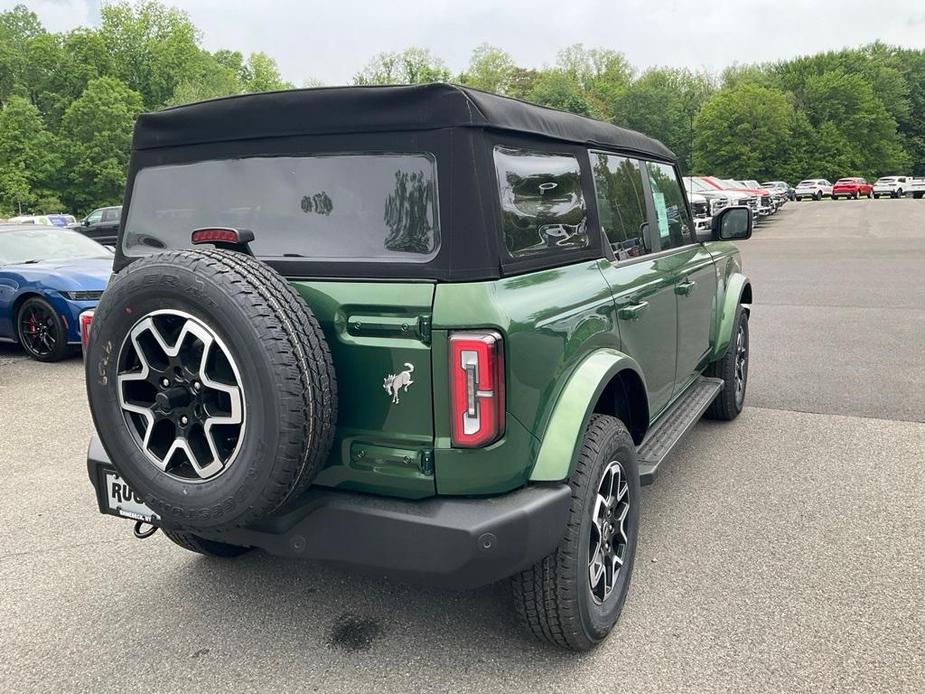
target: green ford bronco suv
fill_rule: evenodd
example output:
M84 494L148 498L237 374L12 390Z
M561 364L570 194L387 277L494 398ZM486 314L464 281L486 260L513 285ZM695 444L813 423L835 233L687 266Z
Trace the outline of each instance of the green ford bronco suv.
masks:
M517 611L534 635L570 649L589 649L607 637L626 599L637 544L641 485L652 481L669 451L702 414L727 421L741 412L747 380L750 285L731 240L750 237L752 222L748 208L723 209L706 238L697 238L674 156L661 144L634 131L450 84L420 86L325 88L232 97L142 115L137 122L113 278L93 317L85 316L87 390L98 436L90 444L87 463L100 511L134 519L139 536L160 528L175 544L202 554L231 557L256 547L276 555L326 560L385 575L467 589L510 577Z

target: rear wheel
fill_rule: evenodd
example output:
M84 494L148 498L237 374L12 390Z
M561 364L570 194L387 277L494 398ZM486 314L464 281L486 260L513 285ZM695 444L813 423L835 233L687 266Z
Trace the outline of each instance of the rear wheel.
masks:
M64 322L47 301L39 297L34 297L26 300L19 309L16 320L19 342L28 355L33 359L44 362L60 361L70 353Z
M87 352L87 388L96 429L119 474L171 528L188 533L211 532L247 525L277 511L309 485L330 451L336 416L336 382L331 357L320 326L296 290L282 276L250 256L227 251L199 250L161 253L134 262L115 276L95 312L94 335Z
M878 199L880 198L880 194L873 194L874 199Z
M725 355L719 360L710 365L706 375L722 379L725 386L706 411L705 416L710 419L729 421L737 417L743 408L747 384L749 360L749 344L748 315L744 308L738 305L732 340L728 347Z
M515 607L522 622L535 637L561 647L579 651L589 650L606 638L619 617L628 592L637 543L639 514L639 478L634 441L622 421L611 416L593 415L585 432L576 468L569 481L572 494L570 515L565 535L557 549L532 567L512 579Z
M164 528L162 531L166 537L179 546L190 551L208 556L224 558L233 558L249 552L252 548L228 544L204 538L191 533L172 530Z

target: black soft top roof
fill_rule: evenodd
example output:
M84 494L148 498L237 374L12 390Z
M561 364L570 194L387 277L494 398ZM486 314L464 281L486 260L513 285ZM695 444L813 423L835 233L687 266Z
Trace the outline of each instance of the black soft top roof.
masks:
M292 90L228 97L142 114L135 125L133 148L138 150L275 137L371 132L407 131L454 127L489 128L541 136L575 143L629 151L673 161L674 154L660 142L637 132L588 118L464 87L442 83L424 85L339 87Z

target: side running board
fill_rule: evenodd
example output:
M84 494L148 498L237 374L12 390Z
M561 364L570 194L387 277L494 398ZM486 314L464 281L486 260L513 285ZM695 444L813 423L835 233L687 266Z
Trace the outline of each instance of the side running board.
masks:
M651 427L642 443L637 449L637 457L640 476L640 484L644 486L653 483L657 474L658 468L678 442L699 419L723 388L723 380L715 378L701 377L690 385L687 389Z

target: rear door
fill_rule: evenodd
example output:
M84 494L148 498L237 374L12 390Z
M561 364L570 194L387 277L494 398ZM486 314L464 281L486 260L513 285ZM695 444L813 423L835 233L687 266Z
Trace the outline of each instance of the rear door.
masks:
M677 366L675 394L680 393L706 366L711 344L713 317L715 309L717 282L713 258L703 245L697 241L686 203L682 186L673 165L648 161L645 166L656 212L659 250L663 252L668 251L673 275L672 290L677 302Z
M674 289L677 268L674 259L658 253L657 236L652 236L652 198L647 199L644 164L635 158L609 153L591 151L590 155L600 224L614 256L602 264L602 272L611 289L617 309L622 350L640 363L646 383L651 418L655 418L669 402L674 391L677 363L677 302Z

